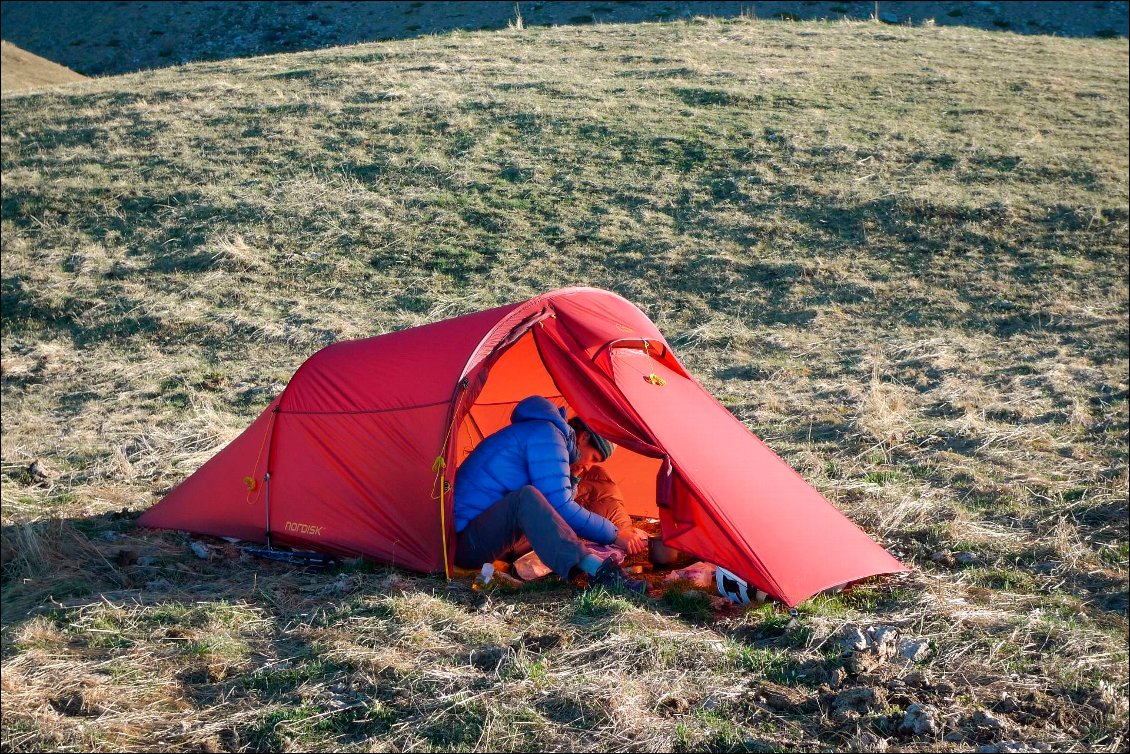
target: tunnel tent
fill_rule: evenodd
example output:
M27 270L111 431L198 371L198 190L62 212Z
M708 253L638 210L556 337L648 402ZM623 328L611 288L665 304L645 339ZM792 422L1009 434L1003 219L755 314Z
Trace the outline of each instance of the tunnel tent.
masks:
M507 424L515 404L529 395L541 395L577 413L621 449L604 465L623 489L631 515L658 518L662 537L668 545L722 567L791 607L824 589L905 568L813 488L716 400L682 367L665 338L640 309L612 292L580 287L557 290L517 303L365 339L340 342L322 349L302 364L284 390L248 428L141 517L140 525L359 556L421 572L452 572L454 537L451 488L459 465L482 439Z

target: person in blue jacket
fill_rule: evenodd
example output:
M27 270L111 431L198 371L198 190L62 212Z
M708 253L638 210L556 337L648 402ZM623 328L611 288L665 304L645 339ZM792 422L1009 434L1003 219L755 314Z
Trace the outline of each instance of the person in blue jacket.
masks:
M471 569L512 554L527 542L541 560L565 581L576 568L590 575L590 584L644 592L646 583L629 577L612 558L601 559L583 545L581 538L601 545L616 544L632 554L641 551L646 543L644 535L633 527L616 528L609 520L575 502L572 478L608 457L612 445L589 430L579 439L561 411L543 396L530 396L518 403L511 415L511 424L486 437L463 462L455 477L454 510L456 537L455 565Z

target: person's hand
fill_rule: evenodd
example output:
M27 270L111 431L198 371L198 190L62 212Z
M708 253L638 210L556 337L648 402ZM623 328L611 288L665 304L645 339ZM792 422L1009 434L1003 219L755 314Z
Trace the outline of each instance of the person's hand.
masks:
M613 544L626 550L629 555L634 555L643 551L646 546L647 539L647 535L631 526L619 530L616 538Z

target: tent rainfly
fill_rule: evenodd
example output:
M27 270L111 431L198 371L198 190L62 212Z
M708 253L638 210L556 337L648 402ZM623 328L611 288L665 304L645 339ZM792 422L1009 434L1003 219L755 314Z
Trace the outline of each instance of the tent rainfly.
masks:
M641 310L616 294L593 288L565 288L521 302L384 335L330 345L308 359L264 412L241 434L140 518L140 525L286 545L349 556L360 556L413 570L451 574L454 546L451 485L458 465L484 437L506 425L516 403L536 393L581 415L594 429L621 447L605 466L624 491L631 515L659 518L663 540L672 547L721 566L790 607L826 589L875 575L907 569L834 507L709 394L680 364L665 338Z

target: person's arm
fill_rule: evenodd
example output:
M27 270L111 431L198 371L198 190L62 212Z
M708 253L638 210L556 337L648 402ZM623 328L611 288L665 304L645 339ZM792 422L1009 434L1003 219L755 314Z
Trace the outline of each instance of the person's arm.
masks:
M548 424L534 428L529 438L526 449L528 471L531 482L546 498L551 505L579 537L601 544L611 544L617 539L618 531L611 521L582 507L574 500L570 474L568 451L564 439L556 428Z

